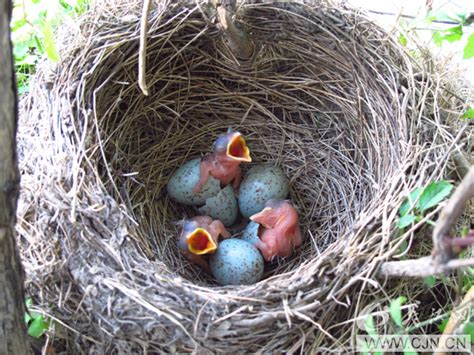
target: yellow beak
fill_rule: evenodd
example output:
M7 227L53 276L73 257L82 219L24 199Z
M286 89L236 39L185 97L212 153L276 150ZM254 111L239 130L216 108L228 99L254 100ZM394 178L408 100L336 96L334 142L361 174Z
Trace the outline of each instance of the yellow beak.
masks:
M248 148L244 139L240 133L236 133L230 140L227 147L226 155L234 160L238 161L247 162L251 162L252 160L250 156L249 148Z
M263 210L258 213L251 216L250 215L250 220L251 220L258 223L262 225L266 228L271 228L271 226L265 221L268 219L268 215L272 210L272 208L270 207L265 207Z
M209 253L217 249L217 246L210 234L205 229L201 228L197 228L187 236L187 240L188 248L190 252L197 255L201 255Z

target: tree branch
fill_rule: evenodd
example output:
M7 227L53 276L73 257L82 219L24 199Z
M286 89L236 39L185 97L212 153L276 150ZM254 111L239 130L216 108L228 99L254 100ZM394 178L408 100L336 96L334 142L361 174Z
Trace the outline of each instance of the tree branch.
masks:
M466 259L452 259L452 248L451 243L446 243L446 239L449 235L456 221L462 214L466 205L470 198L474 197L474 167L471 168L461 183L456 189L441 212L432 235L434 245L432 255L414 260L392 261L386 262L381 265L377 273L377 277L424 277L448 272L460 268L474 266L474 258Z
M474 167L472 167L464 178L460 185L456 189L441 212L433 232L433 250L432 255L434 263L438 266L445 264L452 256L450 252L451 248L447 247L443 240L449 235L452 228L456 221L462 214L467 203L474 195Z
M24 285L23 287L24 277L16 244L15 228L17 203L19 187L19 176L17 164L16 143L17 121L17 103L10 30L10 25L12 5L10 0L0 0L0 135L0 354L25 354L31 351L24 320L25 310Z

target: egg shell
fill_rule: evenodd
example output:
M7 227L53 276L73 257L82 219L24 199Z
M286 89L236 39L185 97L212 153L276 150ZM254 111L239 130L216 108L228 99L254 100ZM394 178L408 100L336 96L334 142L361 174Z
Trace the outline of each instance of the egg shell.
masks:
M263 275L264 267L264 263L263 258L258 249L248 242L239 239L234 238L227 239L219 243L216 253L211 255L209 264L212 272L215 278L220 285L237 285L252 284L258 282Z
M187 205L203 205L209 197L216 196L221 191L220 182L212 176L210 176L202 188L197 194L192 192L200 177L200 165L201 159L197 158L187 162L177 169L170 179L167 185L167 190L170 197L180 203Z
M242 235L241 240L243 240L250 243L250 244L255 245L260 239L258 235L258 231L260 226L259 224L253 221L251 221L245 228Z
M200 214L209 216L215 219L218 219L227 227L231 226L235 221L237 217L238 211L238 205L237 200L235 196L234 191L231 185L228 185L220 191L215 197L211 197L207 199L205 205L198 209Z
M258 165L251 168L247 173L240 186L239 195L239 207L243 216L248 218L254 214L258 213L265 207L265 203L271 199L285 199L289 192L288 180L285 175L282 169L276 166L266 165Z

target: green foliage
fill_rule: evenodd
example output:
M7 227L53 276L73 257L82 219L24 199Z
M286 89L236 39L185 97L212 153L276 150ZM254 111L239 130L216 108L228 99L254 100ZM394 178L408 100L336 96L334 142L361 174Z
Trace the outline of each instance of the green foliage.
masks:
M376 341L377 341L378 337L378 335L375 324L374 319L372 314L368 314L365 321L364 326L367 333L370 337ZM381 351L373 351L373 349L369 349L369 345L365 343L365 346L366 350L362 352L365 354L379 355L383 355Z
M398 227L402 229L412 224L413 222L421 220L426 212L430 209L436 206L450 195L451 192L454 187L451 183L442 180L440 181L431 183L424 187L418 188L412 191L400 207L399 212L400 218L398 222Z
M403 44L401 45L406 46L408 41L407 42L407 38L401 33L400 32L399 39L400 44Z
M49 324L42 315L39 315L32 319L32 320L28 325L28 334L33 337L38 338L42 336L49 328Z
M396 299L391 301L390 304L389 309L390 315L395 324L400 328L404 327L403 326L402 319L402 315L401 308L402 304L406 302L406 297L402 296L401 296Z
M474 21L474 17L468 12L450 12L450 13L440 10L431 10L425 17L421 14L416 17L408 26L407 31L415 31L418 27L422 27L427 24L431 26L433 33L432 40L437 46L442 47L443 43L446 42L453 43L467 37L467 42L463 50L463 59L469 59L474 57L474 34L471 27ZM431 25L434 21L441 23L449 23L454 26L440 30ZM399 40L403 47L407 45L406 37L401 35L400 35Z
M437 327L440 333L443 333L449 320L449 317L445 317Z
M441 47L444 40L450 43L461 40L463 35L467 33L467 28L471 25L471 21L469 17L469 13L464 12L462 13L447 13L443 11L432 11L428 13L426 20L429 24L434 21L449 22L454 22L459 24L444 30L434 32L433 37L433 42L437 45ZM469 59L474 57L474 32L468 38L466 46L464 47L463 56L464 59Z
M45 57L52 61L59 61L60 59L55 40L55 33L58 26L66 19L73 20L87 9L90 0L14 0L14 5L11 26L13 46L13 51L19 94L29 91L29 78L35 71L37 65L41 58Z
M33 337L38 338L40 337L49 329L50 323L44 316L35 312L29 311L32 306L32 299L27 299L25 303L28 310L25 314L24 320L28 328L28 334Z
M469 59L474 57L474 33L472 33L468 38L467 43L464 49L463 56L464 59Z
M468 292L471 287L474 286L474 268L472 267L467 267L462 270L461 278L462 284L462 290L464 293Z
M419 211L424 212L436 206L450 195L451 192L454 187L452 184L446 181L440 181L438 182L434 182L430 184L424 189L416 206Z
M443 41L448 41L446 42L452 43L461 39L463 34L463 28L460 24L460 26L457 26L449 28L445 30L435 31L433 37L433 39L434 43L441 47Z
M470 119L474 118L474 108L471 108L467 110L461 117L461 118L466 119Z
M373 339L377 339L378 335L375 324L372 314L369 314L366 318L364 325L366 331Z
M469 335L471 340L471 343L474 343L474 323L472 322L468 322L468 323L464 325L464 329L463 331L465 335Z
M435 276L428 276L424 278L423 277L423 282L430 288L434 287L436 284L437 280Z

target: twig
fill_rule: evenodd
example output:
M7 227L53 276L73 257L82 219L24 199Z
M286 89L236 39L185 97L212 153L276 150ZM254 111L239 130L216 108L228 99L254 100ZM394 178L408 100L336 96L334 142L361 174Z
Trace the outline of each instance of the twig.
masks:
M380 278L387 277L423 277L440 274L464 267L470 267L474 266L474 258L464 259L459 259L451 260L442 265L435 265L432 256L428 256L422 258L409 260L385 262L381 266L377 274Z
M438 344L438 349L434 352L441 355L447 354L446 349L448 349L446 342L448 338L466 319L466 315L470 314L468 311L474 300L474 286L472 286L467 293L464 298L458 306L454 308L448 321L441 337ZM465 310L465 312L462 311Z
M144 95L148 96L149 94L145 76L146 70L146 50L147 42L146 44L147 39L146 37L148 25L148 16L150 8L151 0L144 0L140 29L139 59L138 76L138 80L139 86L142 91Z
M474 168L473 166L448 201L446 205L441 212L433 232L433 251L431 256L410 260L385 262L381 265L377 275L380 277L424 277L447 272L456 269L469 266L474 266L474 258L459 260L450 260L451 256L450 247L449 243L445 243L445 239L448 235L458 217L461 215L469 199L474 196Z
M461 183L456 189L453 194L449 199L446 205L442 210L433 232L433 252L432 254L435 265L441 265L447 263L451 256L450 249L449 247L448 249L443 241L449 234L455 222L461 215L466 205L470 198L474 197L474 167L471 168Z
M251 58L254 49L252 44L247 34L244 30L237 28L235 24L230 17L229 12L224 6L219 6L217 10L220 26L225 33L228 40L228 43L231 50L237 58L246 59Z

